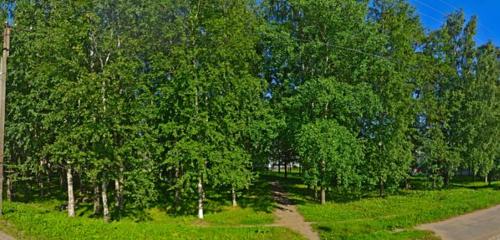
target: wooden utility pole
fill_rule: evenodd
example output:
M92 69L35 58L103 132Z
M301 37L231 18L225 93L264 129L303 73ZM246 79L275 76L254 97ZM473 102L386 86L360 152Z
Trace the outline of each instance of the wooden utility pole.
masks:
M1 59L0 66L0 216L4 215L3 214L3 191L4 167L3 169L4 161L4 146L5 124L5 116L6 112L5 108L6 96L7 67L7 60L9 55L10 41L10 36L11 28L6 23L5 29L3 35L3 55Z

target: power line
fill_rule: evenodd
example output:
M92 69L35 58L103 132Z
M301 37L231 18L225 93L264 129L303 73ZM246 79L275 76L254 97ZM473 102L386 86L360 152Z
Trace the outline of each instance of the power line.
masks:
M418 10L419 15L427 17L432 20L436 22L436 23L443 24L442 20L440 20L432 16L419 11ZM484 41L485 39L481 37L476 34L475 37L476 39L480 41L486 42L488 41Z
M329 47L335 48L343 50L345 50L362 54L369 56L370 56L383 59L388 61L393 62L392 60L387 57L376 54L366 52L362 50L346 47L332 45L328 43L324 44Z
M374 57L383 59L388 61L393 62L391 59L385 56L380 55L372 53L369 53L363 50L352 48L339 46L337 45L333 45L329 43L321 43L325 46L334 48L344 50L358 53Z
M426 14L420 11L418 11L419 15L427 17L432 20L433 20L438 23L441 24L443 24L443 20L438 19L433 16Z
M436 8L435 8L432 6L426 3L422 2L418 0L413 0L418 3L419 3L424 6L425 6L430 9L444 16L447 16L448 14Z
M463 9L453 5L453 4L450 3L444 0L437 0L444 4L454 9L455 10L463 10ZM485 25L480 23L478 18L478 25L480 26L486 31L490 34L493 35L495 35L488 26Z
M442 0L437 0L444 4L448 6L457 10L459 10L462 8L459 8L446 1Z
M426 3L419 0L413 0L421 5L426 7L440 14L444 17L447 18L449 14L446 13ZM495 34L485 25L481 23L480 22L478 18L477 22L478 26L479 26L487 32L488 32L489 35L494 36ZM437 0L444 4L450 7L455 10L463 11L463 9L461 8L459 8L444 0ZM480 37L477 35L475 36L479 39ZM426 14L420 13L423 15L425 15ZM429 17L431 16L426 15ZM481 38L483 41L484 39Z

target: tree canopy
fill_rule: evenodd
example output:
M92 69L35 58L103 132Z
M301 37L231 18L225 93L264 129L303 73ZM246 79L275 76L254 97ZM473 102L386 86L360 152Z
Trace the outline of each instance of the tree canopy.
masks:
M474 40L478 25L475 17L467 19L462 11L449 14L440 29L426 32L413 6L407 0L263 0L173 0L35 1L17 0L16 23L13 29L7 86L5 175L8 199L22 196L28 200L31 196L50 197L55 187L66 193L68 215L74 216L79 203L86 200L94 205L94 215L110 221L131 212L140 217L142 210L161 203L171 212L203 215L205 205L216 191L237 206L238 197L251 187L259 172L271 165L299 166L305 184L315 193L321 190L321 202L325 203L327 194L345 193L352 195L377 190L381 196L408 186L407 179L417 175L428 178L432 188L446 187L454 176L465 172L490 180L500 173L499 113L500 51L493 43L477 44Z

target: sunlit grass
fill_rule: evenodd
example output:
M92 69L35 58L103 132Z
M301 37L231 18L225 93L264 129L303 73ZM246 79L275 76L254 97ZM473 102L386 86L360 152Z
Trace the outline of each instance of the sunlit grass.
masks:
M331 201L324 205L320 205L310 197L310 193L296 176L292 176L286 181L282 176L274 175L291 194L291 198L299 205L298 209L304 216L306 220L314 223L313 225L320 234L322 239L374 239L394 240L405 239L420 239L425 240L440 239L429 232L415 230L416 225L442 220L476 210L500 204L500 182L496 182L489 186L482 182L469 182L461 180L454 182L452 188L440 190L405 190L383 198L377 197L376 194L365 193L361 199L350 199L340 196L330 196L339 201Z
M20 239L143 239L243 239L276 239L291 240L303 238L289 229L269 225L274 222L273 208L275 207L269 184L265 179L258 179L250 189L242 193L238 200L239 207L231 207L230 197L223 193L211 193L207 202L205 220L198 220L193 213L172 213L160 203L157 207L148 209L141 213L142 219L133 214L125 214L121 220L106 223L98 216L92 217L92 203L80 203L76 211L77 218L72 219L68 218L64 209L65 204L64 200L44 199L35 198L26 203L6 203L6 214L2 220L0 228Z
M6 213L4 218L11 226L2 225L4 230L14 234L20 239L152 239L280 239L303 239L289 229L261 225L273 221L272 214L263 213L241 208L229 209L216 213L207 214L203 225L194 217L189 216L173 217L157 209L149 210L151 219L143 222L136 222L130 219L124 219L118 222L105 223L100 219L96 219L85 217L68 218L65 212L53 210L54 203L49 202L46 206L40 203L29 204L21 203L7 203L5 207ZM238 225L251 224L246 226Z

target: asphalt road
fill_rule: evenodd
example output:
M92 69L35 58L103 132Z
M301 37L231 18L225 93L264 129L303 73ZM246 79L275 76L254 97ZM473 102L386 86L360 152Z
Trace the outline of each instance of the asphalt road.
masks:
M489 209L481 210L471 213L439 222L419 226L417 229L433 231L444 240L500 240L500 205Z

